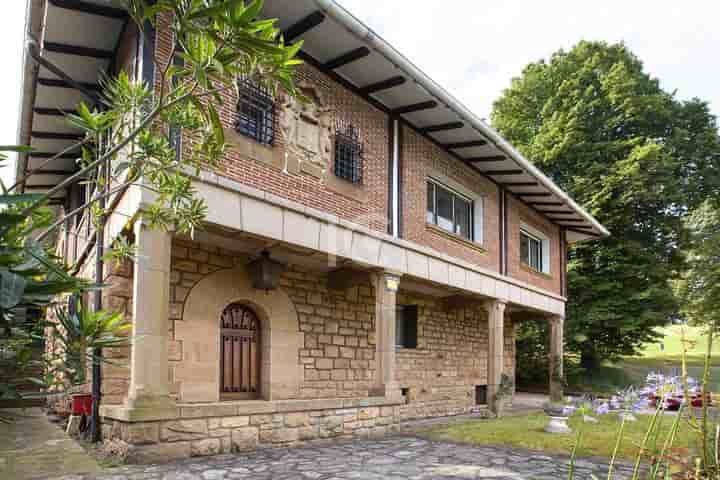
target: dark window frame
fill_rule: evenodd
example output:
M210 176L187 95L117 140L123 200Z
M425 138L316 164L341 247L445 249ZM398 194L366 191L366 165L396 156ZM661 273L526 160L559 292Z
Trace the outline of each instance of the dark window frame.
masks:
M545 241L541 238L528 232L524 229L520 229L520 259L523 264L532 269L539 272L544 273L545 269L544 261L545 255ZM527 250L526 252L523 244L526 238Z
M363 180L363 160L364 148L359 134L359 130L350 123L343 128L338 128L335 133L334 174L339 178L354 184L361 185Z
M417 305L398 305L396 308L395 348L418 349L418 309Z
M427 179L426 192L430 201L430 187L432 187L432 212L429 208L431 203L426 201L426 221L448 232L470 241L475 241L475 220L474 216L475 212L475 202L470 198L450 188L445 185L431 179ZM438 204L437 206L438 188L451 196L452 230L449 230L438 223ZM456 205L457 199L468 204L467 235L458 231L458 225ZM428 214L432 214L432 219L428 218Z
M235 126L237 132L263 145L273 146L275 139L276 108L274 96L270 90L244 77L238 81L238 89L239 95L237 107L237 118Z

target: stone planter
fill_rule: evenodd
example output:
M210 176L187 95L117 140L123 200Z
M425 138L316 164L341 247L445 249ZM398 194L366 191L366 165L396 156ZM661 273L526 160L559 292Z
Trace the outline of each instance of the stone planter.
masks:
M561 405L548 405L543 409L549 418L548 424L545 426L544 431L548 433L555 433L564 434L571 433L572 431L567 422L570 415L574 412L574 408Z

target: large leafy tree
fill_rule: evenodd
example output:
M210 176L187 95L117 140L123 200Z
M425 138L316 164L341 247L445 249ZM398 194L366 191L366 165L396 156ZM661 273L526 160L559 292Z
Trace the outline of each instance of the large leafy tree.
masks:
M583 41L568 51L558 51L548 60L530 64L495 103L492 115L493 125L609 229L611 238L575 245L570 252L568 283L570 301L567 314L567 340L569 350L580 353L585 367L595 367L601 359L634 352L638 344L654 339L653 327L666 323L678 310L678 303L668 282L681 267L682 218L706 197L720 194L717 125L705 102L698 100L681 101L662 89L658 81L644 71L642 63L625 45Z

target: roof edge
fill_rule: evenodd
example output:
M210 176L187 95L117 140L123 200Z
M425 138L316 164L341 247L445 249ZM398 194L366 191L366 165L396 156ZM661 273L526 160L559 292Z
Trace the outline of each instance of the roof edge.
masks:
M23 43L23 55L20 85L22 89L22 94L20 100L17 139L18 145L29 145L33 118L33 106L35 102L37 79L39 72L39 67L33 60L28 48L27 38L39 38L43 25L46 0L28 0L26 6L25 25ZM24 174L27 164L28 154L20 153L17 157L15 168L16 181ZM20 191L24 191L24 184L20 184Z
M599 222L583 208L574 201L498 133L453 96L424 73L409 60L362 22L333 0L314 0L317 7L334 20L344 26L361 40L370 44L389 61L403 71L431 94L437 97L477 130L499 149L515 161L531 175L574 210L600 232L602 236L609 236L610 232Z

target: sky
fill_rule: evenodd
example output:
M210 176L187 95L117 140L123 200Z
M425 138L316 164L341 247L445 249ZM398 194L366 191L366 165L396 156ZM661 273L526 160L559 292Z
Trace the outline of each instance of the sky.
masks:
M663 89L676 92L680 99L696 97L709 101L713 112L720 116L720 3L716 0L607 0L599 1L577 0L502 0L490 1L468 0L338 0L342 5L367 24L442 86L483 118L489 118L493 102L528 63L547 57L560 48L568 49L581 40L623 41L643 60L647 72L660 79ZM17 143L17 130L25 0L4 0L0 24L0 55L5 67L0 79L0 100L5 109L0 119L0 145ZM11 176L11 168L0 168L0 176L4 181Z

